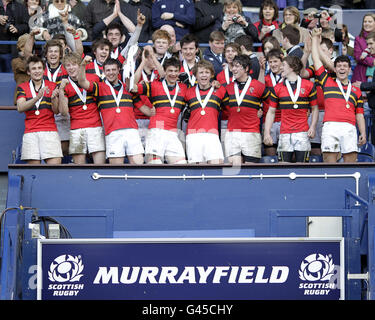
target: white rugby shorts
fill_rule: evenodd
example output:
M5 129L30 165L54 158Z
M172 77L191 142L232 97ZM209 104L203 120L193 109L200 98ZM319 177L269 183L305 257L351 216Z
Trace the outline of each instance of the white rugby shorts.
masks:
M75 129L70 131L69 150L69 154L81 154L92 153L101 151L105 151L105 138L104 131L103 127L90 127L88 128L83 128Z
M231 131L227 131L225 137L224 146L225 144L225 156L228 157L242 153L243 155L257 158L261 158L261 151L262 139L260 133L250 132Z
M63 156L62 153L60 137L56 131L42 131L38 132L25 133L23 136L21 155L21 160L41 160L53 158L58 158Z
M349 123L343 122L326 122L323 124L322 135L322 139L321 148L322 152L340 152L343 154L354 152L358 152L358 142L357 131L356 127Z
M166 156L182 157L185 158L185 152L181 142L178 137L177 132L157 128L153 128L148 130L146 138L146 143L145 154L151 154L156 155L163 159Z
M186 137L186 144L188 163L206 162L211 160L220 159L224 159L221 143L217 134L209 133L195 133L193 134L188 134Z
M280 152L284 152L305 151L311 151L311 145L309 137L307 132L299 132L295 133L288 133L280 134L279 138L277 151Z
M131 156L145 153L144 152L144 149L137 129L131 128L127 128L125 129L121 129L113 131L109 134L105 136L106 150L106 154L107 158L125 157L126 155Z

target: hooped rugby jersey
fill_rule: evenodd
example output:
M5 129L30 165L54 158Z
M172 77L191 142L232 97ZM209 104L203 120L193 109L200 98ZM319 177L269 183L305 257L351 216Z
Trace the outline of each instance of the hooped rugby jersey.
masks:
M166 130L177 131L177 123L179 115L185 106L185 96L187 88L185 84L177 82L175 86L168 86L169 93L171 100L175 96L177 84L179 87L179 89L173 109L174 111L172 114L171 109L171 103L165 91L163 86L162 81L155 81L148 83L138 84L138 94L147 96L156 110L155 116L151 117L150 120L149 129L153 128L157 128Z
M267 99L269 95L269 91L264 84L253 78L250 85L245 95L242 102L239 107L238 104L234 89L236 82L239 88L239 94L241 94L246 83L241 83L236 80L225 87L227 92L223 102L229 113L227 131L255 132L260 133L260 119L258 116L258 112L262 107L262 102Z
M110 87L104 82L90 82L88 93L91 91L97 102L98 107L102 117L105 133L106 136L115 130L130 128L138 129L133 110L134 107L132 94L125 89L125 85L123 85L123 92L119 102L119 107L116 103L115 98L112 94ZM114 88L115 95L118 95L121 87L120 85L119 85ZM119 84L122 84L120 80Z
M103 66L94 60L86 65L86 76L89 81L91 81L98 82L103 80L104 79L104 75Z
M185 70L184 63L184 61L182 61L179 73L180 73L179 78L179 80L187 86L187 88L189 88L195 86L197 83L196 78L193 73L193 68L190 69L188 65L186 64L188 70ZM196 62L200 61L199 60L198 56L197 58L196 56Z
M221 103L224 98L226 91L222 85L219 89L214 90L205 107L203 109L200 102L197 97L196 91L197 85L187 90L185 99L190 110L190 115L187 127L187 134L202 133L211 133L218 134L218 119L219 113L221 109ZM204 101L211 88L211 87L206 90L199 90L202 102L204 103Z
M70 125L72 130L82 128L94 127L98 127L102 126L100 115L92 92L87 92L86 100L85 104L78 95L71 83L68 83L64 89L65 96L68 98L68 103L70 118ZM79 87L78 82L74 81L82 94L83 89ZM86 106L85 109L82 107Z
M280 133L284 134L288 133L305 132L309 130L308 117L311 107L317 105L315 84L309 80L301 79L301 91L295 104L291 98L284 80L283 82L278 84L270 90L270 107L281 109L281 120ZM291 83L291 88L295 94L296 89L296 83Z
M347 103L336 81L331 77L330 77L322 65L316 72L319 82L323 90L324 96L324 100L325 112L323 122L333 121L334 122L346 122L356 126L356 114L363 114L363 100L361 91L358 87L352 86L351 91L348 102L349 108L346 107ZM343 85L343 89L346 93L347 86Z
M46 80L56 83L58 86L63 78L68 78L68 74L65 68L62 63L56 68L52 69L50 68L48 63L46 63L45 66L44 70L43 79Z
M225 70L224 68L222 71L217 74L216 79L222 86L225 86L232 82L233 78L233 76L232 72L228 69L228 79L226 79ZM226 109L222 109L221 120L228 120L228 110Z
M46 91L41 101L38 109L37 109L35 105L29 110L25 112L25 129L24 133L36 132L45 131L58 131L55 122L54 113L52 109L52 103L51 96L53 91L56 87L56 84L45 79L44 84L49 88L48 92ZM21 98L25 98L27 102L33 98L30 88L29 81L20 84L17 88L17 95L16 93L17 100ZM39 111L39 115L35 114L37 110Z
M267 74L265 77L265 86L270 89L274 87L275 86L273 83L271 76L271 74ZM268 113L269 105L269 100L267 100L263 102L263 122L265 122L267 111ZM274 122L280 122L281 120L281 112L279 108L277 108L275 112L275 115ZM281 75L276 75L275 78L276 84L282 81ZM270 73L272 72L271 70Z
M324 95L323 90L316 75L314 66L312 65L305 69L308 73L310 78L315 78L315 81L317 93L317 100L319 111L324 111ZM336 74L333 72L329 72L326 70L328 73L328 75L334 79L336 79Z

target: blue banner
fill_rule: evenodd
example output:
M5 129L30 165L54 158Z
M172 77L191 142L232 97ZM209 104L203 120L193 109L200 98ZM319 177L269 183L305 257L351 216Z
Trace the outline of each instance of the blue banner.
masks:
M185 239L157 240L123 239L95 241L63 240L39 240L38 253L38 299L48 300L55 299L80 299L91 300L95 299L126 300L213 300L300 299L324 299L335 300L344 298L343 239L330 240L290 239L271 238L263 239Z

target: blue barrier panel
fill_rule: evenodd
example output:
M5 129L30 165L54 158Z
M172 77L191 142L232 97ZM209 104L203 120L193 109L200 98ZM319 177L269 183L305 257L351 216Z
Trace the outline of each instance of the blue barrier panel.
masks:
M228 166L160 166L156 165L134 166L129 165L117 166L69 165L53 166L9 165L9 181L20 178L23 184L9 184L8 195L17 194L19 201L6 204L33 208L18 214L23 223L21 228L23 240L22 245L23 258L21 266L12 266L23 271L18 280L18 289L10 288L25 299L35 299L36 292L32 279L35 279L36 240L29 228L35 217L48 217L55 219L70 232L73 238L97 238L134 237L138 234L146 237L175 236L225 237L231 233L237 237L252 232L246 236L265 237L308 237L308 225L306 216L344 216L342 229L349 248L348 271L358 273L362 266L359 256L367 254L366 241L368 228L375 225L369 214L369 223L365 225L367 205L362 199L369 199L369 176L375 173L375 166L370 163L328 165L315 163L304 165L279 165L261 164L236 168ZM356 291L349 284L347 298L361 299L361 284L355 281ZM16 220L6 218L4 230L13 232L12 237L17 238ZM40 233L45 236L44 226L40 223ZM10 250L21 249L17 245ZM5 258L2 264L8 263ZM352 200L347 200L348 194Z
M158 300L203 300L296 299L344 299L344 245L342 239L241 239L237 238L219 239L192 239L154 239L150 240L130 239L106 240L97 239L89 241L81 240L40 240L38 247L38 299L61 299Z

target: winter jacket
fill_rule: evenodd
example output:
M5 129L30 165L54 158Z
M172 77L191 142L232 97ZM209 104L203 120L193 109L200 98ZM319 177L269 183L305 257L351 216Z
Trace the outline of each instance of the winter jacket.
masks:
M156 0L152 6L152 22L153 28L158 29L163 25L168 24L175 28L176 37L177 42L186 34L191 33L191 28L195 21L195 11L194 4L193 0ZM161 17L164 12L174 13L174 18L167 20L163 20ZM177 22L183 25L183 29L175 24Z
M214 0L201 0L195 2L195 12L196 18L195 23L192 27L192 31L198 38L200 43L209 43L209 36L211 32L220 29L223 13L223 4Z
M7 4L6 9L5 9L2 2L0 2L0 15L8 15L8 23L4 25L0 25L0 41L17 41L18 37L24 34L29 32L28 19L29 15L27 9L25 5L14 0ZM3 54L12 52L15 58L18 54L15 46L5 45L0 45L0 54ZM18 33L12 34L9 30L9 24L13 24L18 31Z
M353 72L352 82L358 81L365 82L367 81L366 74L366 70L368 66L374 66L374 57L368 56L365 59L361 60L360 58L362 53L367 47L366 39L367 33L368 32L363 32L363 37L359 36L355 37L354 48L354 57L357 62L357 64Z

